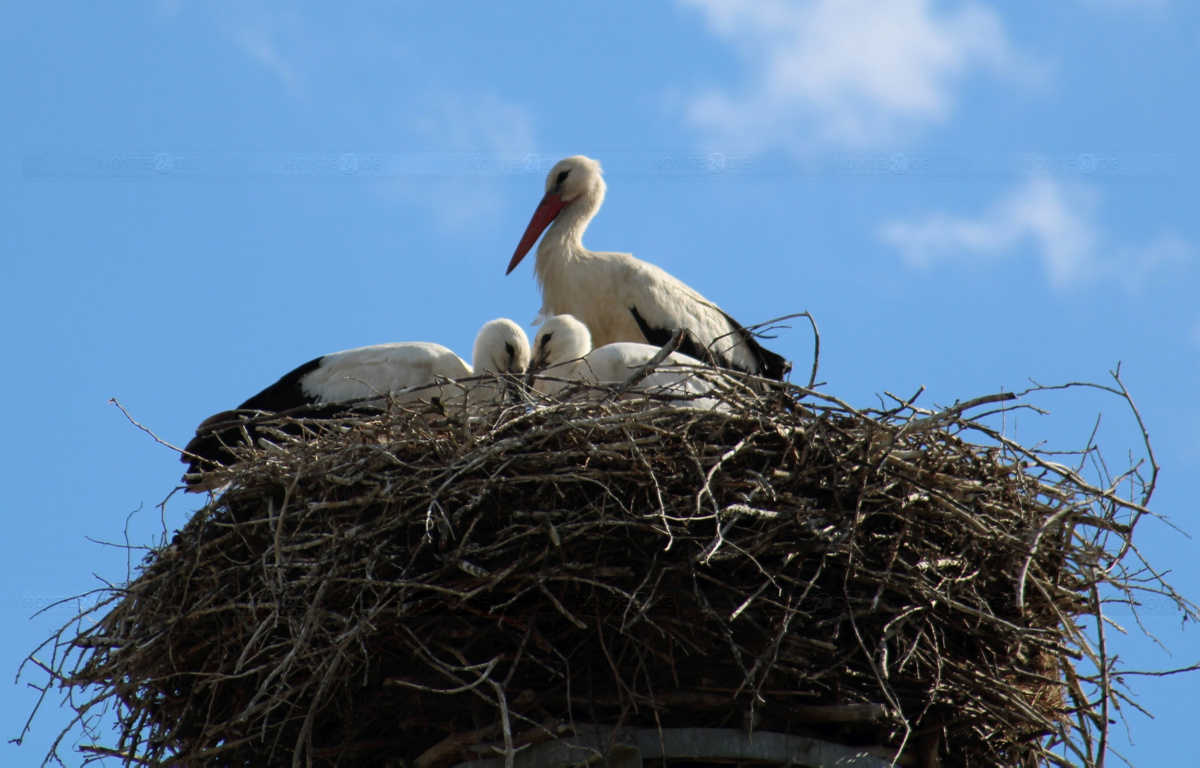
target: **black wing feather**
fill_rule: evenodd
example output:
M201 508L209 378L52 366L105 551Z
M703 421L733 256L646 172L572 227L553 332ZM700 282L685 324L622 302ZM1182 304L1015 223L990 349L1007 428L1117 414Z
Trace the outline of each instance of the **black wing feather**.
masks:
M353 407L335 403L321 406L316 398L305 393L302 382L305 376L320 367L323 357L307 362L286 374L273 384L245 401L235 410L218 413L202 422L185 448L180 460L189 466L183 480L190 486L201 485L199 478L188 476L219 465L228 465L237 459L232 449L245 444L248 436L251 445L257 442L259 431L255 422L265 421L260 415L297 411L296 416L308 419L326 419L343 414L371 412L371 408ZM296 424L272 425L288 434L300 434L300 428Z
M671 339L677 329L667 328L655 328L649 325L634 306L630 310L647 343L659 347L665 346ZM706 347L697 343L691 332L685 330L676 351L702 361L717 366L723 366L722 362L715 360Z
M734 329L733 333L751 353L760 366L756 375L781 381L790 369L790 363L783 357L761 346L753 334L722 311L722 315ZM707 346L698 343L690 331L685 331L678 349L682 353L715 366L751 373L727 358L715 356ZM634 306L630 310L647 343L660 347L667 344L677 329L667 328L656 328L649 325Z
M254 410L274 413L288 410L317 402L316 398L311 397L304 392L302 381L307 375L320 367L324 357L318 357L296 368L283 376L276 382L248 399L239 406L237 410Z
M734 332L746 347L752 353L759 365L760 369L759 375L765 378L782 381L791 368L790 362L780 355L764 348L758 341L754 334L743 327L727 314L722 311L722 316L736 329Z

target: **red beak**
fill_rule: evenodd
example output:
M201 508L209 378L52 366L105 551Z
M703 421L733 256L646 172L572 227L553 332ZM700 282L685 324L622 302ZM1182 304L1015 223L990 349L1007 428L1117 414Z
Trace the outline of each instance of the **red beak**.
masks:
M544 231L556 217L565 205L560 196L552 192L547 192L537 207L515 251L506 271L506 275L510 274L527 254Z

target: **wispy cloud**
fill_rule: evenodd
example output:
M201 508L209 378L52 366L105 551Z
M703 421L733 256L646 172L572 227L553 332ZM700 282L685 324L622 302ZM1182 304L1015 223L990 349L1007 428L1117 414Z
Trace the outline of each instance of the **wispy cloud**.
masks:
M294 98L301 100L306 99L306 93L295 67L283 54L277 38L277 33L268 26L257 25L250 27L244 27L232 31L233 40L250 58L263 66L281 81L288 93Z
M149 5L161 18L172 19L178 17L185 7L186 0L151 0Z
M534 147L533 120L525 109L494 94L443 93L429 99L427 106L419 112L419 116L408 121L408 125L422 140L425 145L445 151L497 152L526 152Z
M704 131L751 149L771 144L804 149L816 143L857 146L905 138L913 129L947 119L955 110L958 87L977 69L1017 77L1031 76L1033 68L1013 47L996 11L970 1L951 11L938 10L941 4L931 0L680 0L702 11L712 32L736 46L748 64L748 83L735 95L714 89L695 98L687 109L690 122Z
M442 92L428 99L426 105L404 120L404 127L415 139L414 143L431 151L477 153L481 155L509 156L528 152L536 146L534 121L526 109L495 94L459 93ZM429 194L428 188L417 192L402 187L402 197L428 207L436 224L448 235L459 236L481 226L501 222L507 212L508 201L503 188L496 183L509 166L502 163L480 163L480 173L472 178L438 180L437 194ZM535 189L540 182L540 175L530 179Z
M221 37L244 55L252 63L261 67L280 82L289 96L299 101L308 101L310 96L301 76L300 62L311 58L320 46L300 11L261 0L150 0L149 5L161 20L177 25L198 23L213 24Z
M174 24L191 23L212 23L222 38L233 46L253 64L260 67L279 81L289 96L299 101L309 101L310 95L303 80L301 62L312 56L320 46L300 12L258 0L219 1L199 3L192 0L151 0L151 5L162 19Z
M1146 282L1166 269L1180 265L1192 255L1192 246L1173 234L1164 233L1144 243L1131 245L1119 242L1098 223L1097 215L1101 201L1097 190L1079 185L1065 185L1047 178L1037 178L1013 191L977 217L935 213L917 221L890 221L880 228L880 239L898 249L908 264L915 268L926 268L938 262L1013 259L1031 248L1042 263L1051 284L1059 290L1102 279L1116 281L1133 290L1140 290Z

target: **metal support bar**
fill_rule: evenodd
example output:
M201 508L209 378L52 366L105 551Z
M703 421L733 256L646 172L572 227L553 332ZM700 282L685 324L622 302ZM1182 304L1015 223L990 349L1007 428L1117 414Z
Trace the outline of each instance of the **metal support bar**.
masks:
M748 733L740 729L672 728L611 731L601 729L519 750L515 756L514 768L564 768L587 765L602 768L641 768L642 760L657 758L772 763L800 768L891 768L891 761L853 748L802 736L765 732ZM503 768L503 757L461 763L453 768Z

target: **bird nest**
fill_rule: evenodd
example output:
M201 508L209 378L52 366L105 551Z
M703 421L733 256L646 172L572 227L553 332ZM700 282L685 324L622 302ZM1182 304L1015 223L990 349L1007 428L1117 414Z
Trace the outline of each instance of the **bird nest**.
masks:
M1092 483L1048 455L1023 448L969 413L1013 395L987 397L937 413L899 402L889 411L860 411L809 390L786 386L762 397L728 393L726 410L691 409L651 397L623 400L601 387L582 400L506 407L468 417L429 407L315 422L283 417L258 448L239 448L240 463L213 473L229 487L146 559L128 584L106 590L85 622L72 623L47 643L53 658L36 662L53 683L86 696L74 700L80 723L115 717L115 736L82 749L138 765L400 765L429 768L513 751L587 727L731 727L809 735L911 766L1100 764L1110 715L1123 703L1099 619L1106 598L1134 602L1139 591L1165 593L1190 616L1195 608L1157 580L1148 582L1129 539L1153 484L1135 468L1108 483ZM1140 495L1125 499L1115 490L1121 480Z

